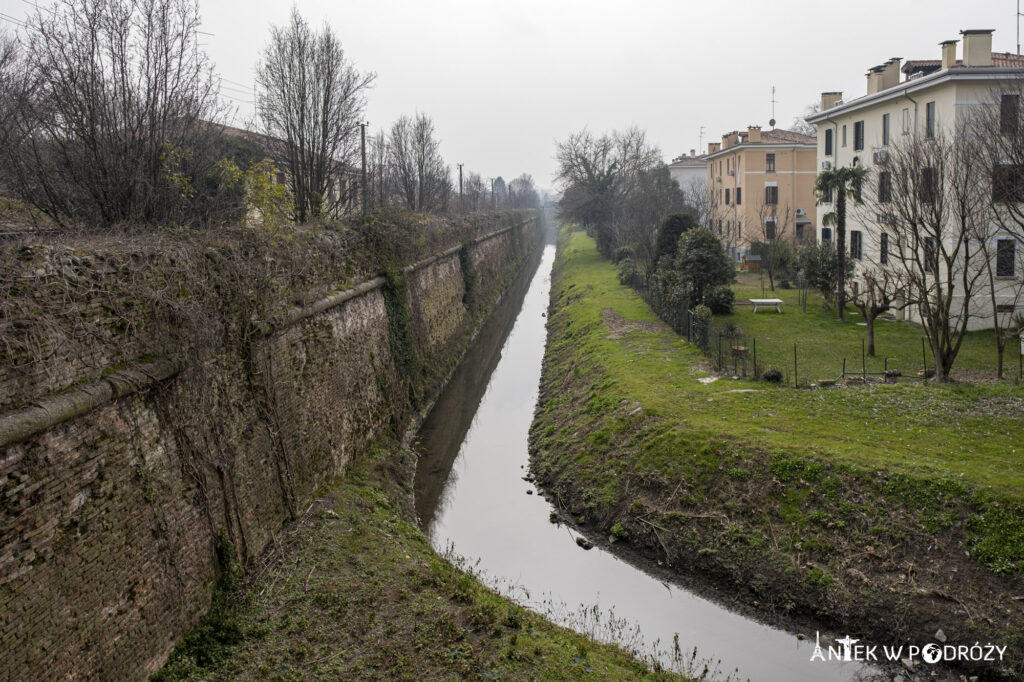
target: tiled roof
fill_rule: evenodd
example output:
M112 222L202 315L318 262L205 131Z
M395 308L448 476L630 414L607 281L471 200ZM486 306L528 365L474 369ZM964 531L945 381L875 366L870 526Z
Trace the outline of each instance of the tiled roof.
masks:
M701 167L705 166L707 162L705 156L701 155L694 156L682 155L673 159L670 165L678 167Z
M926 73L930 73L940 69L942 63L940 59L930 59L926 60L907 60L901 69L906 75L917 71L922 71ZM999 67L1024 67L1024 56L1006 52L998 53L994 52L991 54L992 60L992 66ZM964 67L963 60L957 60L956 67Z
M793 131L782 129L770 129L761 132L761 144L799 143L808 144L816 144L816 136L807 135ZM741 132L739 143L744 144L749 143L747 132Z

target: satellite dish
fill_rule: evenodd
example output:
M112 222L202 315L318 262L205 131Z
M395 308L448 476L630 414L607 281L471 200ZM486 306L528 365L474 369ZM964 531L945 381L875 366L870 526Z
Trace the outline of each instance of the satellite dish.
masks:
M776 122L774 118L772 118L771 120L770 118L769 125L773 128L774 128L776 124Z

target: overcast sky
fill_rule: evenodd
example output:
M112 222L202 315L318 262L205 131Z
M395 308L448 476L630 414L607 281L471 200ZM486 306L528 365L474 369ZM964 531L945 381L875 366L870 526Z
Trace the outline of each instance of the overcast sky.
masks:
M554 142L585 126L598 133L635 124L645 129L666 160L697 147L702 125L705 145L728 131L756 124L767 127L772 114L771 87L776 86L775 119L784 128L825 90L843 90L847 99L864 94L866 69L891 57L938 59L940 40L958 38L960 28L995 28L994 50L1016 52L1016 0L862 0L840 3L800 0L693 2L689 0L505 0L497 3L484 0L336 0L332 2L297 1L298 8L316 26L327 20L358 68L377 72L377 83L369 95L367 116L372 128L387 127L401 114L421 111L433 116L446 160L489 177L531 173L541 188L552 186ZM236 98L241 122L251 117L253 71L271 26L285 23L291 5L281 0L200 0L204 34L202 41L224 82L224 94ZM22 17L31 9L25 0L0 0L3 14Z

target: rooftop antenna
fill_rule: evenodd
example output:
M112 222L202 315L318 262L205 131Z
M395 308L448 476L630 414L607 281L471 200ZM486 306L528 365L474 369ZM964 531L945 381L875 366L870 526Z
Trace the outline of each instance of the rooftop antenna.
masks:
M1020 18L1022 15L1020 9L1020 0L1017 0L1016 28L1017 42L1017 55L1020 56L1021 54L1020 27Z
M703 154L703 138L705 131L705 126L701 125L699 131L699 143L698 150L701 155Z
M775 98L776 89L774 85L771 88L771 97L772 113L769 125L774 129L776 124L775 115L775 105L777 102Z

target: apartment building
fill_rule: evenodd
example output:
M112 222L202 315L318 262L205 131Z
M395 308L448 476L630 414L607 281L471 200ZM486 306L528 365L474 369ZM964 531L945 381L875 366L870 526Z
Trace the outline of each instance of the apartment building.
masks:
M999 107L1012 129L1018 131L1021 88L1024 77L1024 59L1014 54L992 52L992 30L963 30L962 58L957 59L957 39L939 42L939 59L906 61L894 56L866 73L866 95L844 101L842 92L824 92L821 96L821 112L806 119L817 127L817 169L861 166L870 170L861 204L848 210L847 227L847 248L856 268L857 282L862 286L865 269L894 268L892 253L899 235L885 226L894 223L889 205L892 200L893 177L887 165L895 149L904 149L914 140L946 139L951 144L980 144L957 129L967 116L977 115L978 107ZM997 312L1007 315L1002 320L1008 324L1014 312L1020 310L1019 295L1021 234L992 230L990 251L998 254ZM991 327L993 313L989 288L970 300L970 328ZM818 240L833 240L833 228L823 225L824 216L835 209L830 201L817 206ZM914 309L903 310L910 319L919 318ZM930 169L921 169L924 178ZM971 248L977 254L978 243Z
M697 155L696 150L691 149L688 154L681 155L673 159L668 165L670 175L687 195L694 193L702 197L705 196L707 187L706 178L707 161L704 155Z
M780 129L762 130L759 126L751 126L744 132L734 131L723 135L721 143L710 143L706 157L710 226L721 238L730 256L739 262L753 243L784 239L794 243L815 238L814 216L815 199L814 192L817 146L815 137Z

